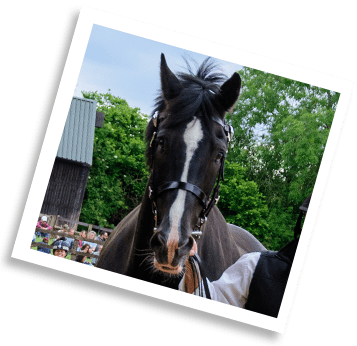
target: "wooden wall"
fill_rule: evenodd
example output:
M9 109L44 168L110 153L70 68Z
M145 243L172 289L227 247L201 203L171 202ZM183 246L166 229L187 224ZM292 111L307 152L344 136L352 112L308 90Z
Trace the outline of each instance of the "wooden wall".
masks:
M90 169L90 165L56 157L50 179L46 192L41 210L41 213L49 215L59 215L65 218L78 221L81 210L83 200Z

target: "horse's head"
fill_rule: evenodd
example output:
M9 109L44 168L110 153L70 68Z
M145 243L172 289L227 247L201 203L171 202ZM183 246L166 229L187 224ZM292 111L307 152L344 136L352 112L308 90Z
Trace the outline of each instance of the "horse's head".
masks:
M241 83L239 75L235 73L221 85L224 80L224 76L212 71L212 63L207 59L194 75L191 71L174 75L167 66L163 53L161 59L161 95L157 100L156 108L152 118L148 125L146 136L148 144L147 153L148 163L151 168L151 175L149 185L154 212L157 211L157 226L150 241L150 245L155 254L154 265L158 270L171 274L179 274L182 270L185 260L194 244L193 233L209 202L209 198L222 165L227 151L227 127L224 122L225 114L234 106L239 94Z

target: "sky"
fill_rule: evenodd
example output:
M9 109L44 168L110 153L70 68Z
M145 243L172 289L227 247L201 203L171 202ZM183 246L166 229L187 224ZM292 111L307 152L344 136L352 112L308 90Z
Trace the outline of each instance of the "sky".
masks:
M173 72L183 71L186 65L183 57L188 55L200 64L207 56L133 35L94 24L92 30L79 76L75 90L74 96L83 97L81 91L97 91L104 94L110 89L113 95L125 99L132 108L138 107L144 114L151 114L155 98L160 87L159 70L161 53L164 53L169 67ZM221 60L214 59L220 66L221 71L229 77L236 71L240 70L242 66Z

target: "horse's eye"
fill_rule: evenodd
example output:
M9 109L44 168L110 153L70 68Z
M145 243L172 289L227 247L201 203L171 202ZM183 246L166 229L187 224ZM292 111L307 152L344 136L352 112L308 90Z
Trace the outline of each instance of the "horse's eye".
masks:
M220 153L217 154L216 158L216 162L220 161L222 159L223 155L224 154L220 152Z
M164 139L160 138L161 139L158 139L157 149L160 151L163 151L164 149Z

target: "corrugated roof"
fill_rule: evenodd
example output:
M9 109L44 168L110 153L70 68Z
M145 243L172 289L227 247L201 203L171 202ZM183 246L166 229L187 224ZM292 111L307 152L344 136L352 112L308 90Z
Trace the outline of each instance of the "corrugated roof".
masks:
M73 97L67 119L58 150L57 157L63 158L89 164L92 165L93 146L96 116L96 101L77 97Z

